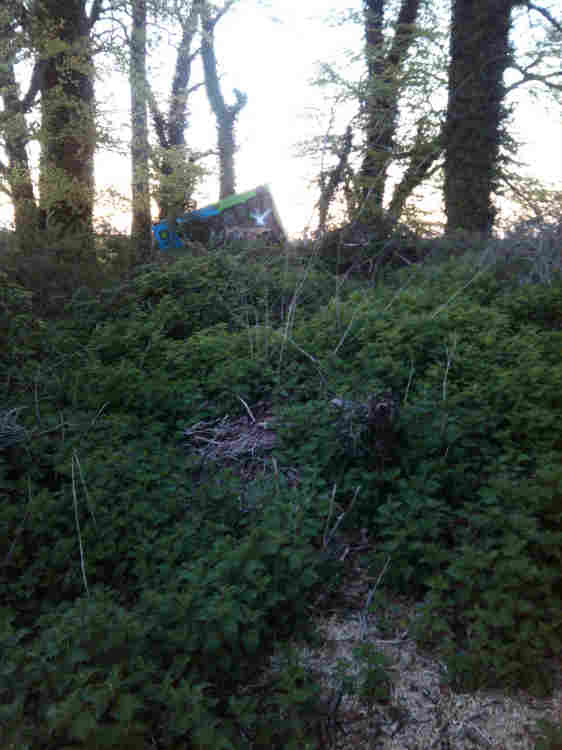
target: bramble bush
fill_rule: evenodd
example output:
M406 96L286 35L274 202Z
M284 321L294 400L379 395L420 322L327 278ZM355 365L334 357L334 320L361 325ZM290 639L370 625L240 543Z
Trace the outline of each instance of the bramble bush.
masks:
M484 261L472 250L450 260L436 255L402 270L382 269L374 283L336 279L312 259L208 255L135 269L134 275L104 288L83 286L67 296L65 312L54 319L33 308L33 291L9 278L0 293L1 377L0 508L0 647L7 656L0 667L2 746L23 748L80 747L318 747L318 686L293 654L275 675L263 671L274 646L312 636L309 604L317 592L336 584L341 566L320 547L334 515L346 511L341 530L364 526L376 544L369 561L376 575L390 557L383 585L419 597L424 605L414 628L422 643L441 648L451 684L460 689L520 685L545 693L551 687L547 659L561 655L562 444L561 281L557 276L521 287L519 278L499 273L500 258ZM258 401L273 415L276 443L258 478L244 477L237 464L205 466L181 438L186 427L199 421L244 415ZM370 394L391 390L401 405L390 449L381 457L367 430L353 433L330 402L335 397L362 404ZM367 668L360 688L366 700L385 699L387 684L384 664L366 652Z
M388 585L426 598L425 633L434 644L448 634L447 658L452 682L461 687L526 684L539 692L549 688L545 659L562 651L558 557L542 553L562 543L561 528L552 509L561 501L551 471L561 463L562 336L559 321L560 280L536 289L540 307L531 315L533 292L501 283L486 270L456 299L453 288L463 288L473 271L452 263L426 269L423 284L401 291L400 302L389 309L389 291L352 297L344 304L328 306L295 331L295 338L314 354L320 367L332 374L331 386L338 395L364 399L369 392L390 388L402 395L397 453L381 472L373 471L372 456L345 455L333 412L324 400L296 406L284 415L288 425L281 435L283 449L294 462L299 456L326 481L337 483L339 500L345 508L355 487L361 487L351 523L368 525L379 546L372 567L379 571L389 555L392 562L384 580ZM329 368L329 357L339 345L338 356L350 359L350 367ZM559 524L545 528L545 518L556 518ZM539 475L551 477L539 491Z

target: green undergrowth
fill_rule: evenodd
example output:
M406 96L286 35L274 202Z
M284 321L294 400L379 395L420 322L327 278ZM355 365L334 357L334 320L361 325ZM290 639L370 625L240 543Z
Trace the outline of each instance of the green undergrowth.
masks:
M225 256L215 252L165 265L151 265L101 290L82 287L66 298L65 312L53 319L34 307L33 290L6 274L0 287L0 493L0 644L4 655L0 668L2 748L318 748L319 689L288 644L314 638L310 606L320 592L337 585L341 565L330 549L334 525L341 517L340 531L367 528L374 547L366 562L388 589L417 597L421 605L411 627L422 644L440 651L454 689L524 686L544 695L552 688L549 661L562 654L562 283L558 275L529 285L498 272L498 262L476 252L449 259L436 256L402 270L382 270L378 278L343 280L313 257ZM193 425L237 421L259 406L275 419L274 451L212 462L185 440L184 430ZM397 412L384 429L368 421L364 407L370 395L392 392ZM379 699L382 663L369 651L373 682L361 688L369 700ZM280 649L286 655L276 673L263 671L270 655Z

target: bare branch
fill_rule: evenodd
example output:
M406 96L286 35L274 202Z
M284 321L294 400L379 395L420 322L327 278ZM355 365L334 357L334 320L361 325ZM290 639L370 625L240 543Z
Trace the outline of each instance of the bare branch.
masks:
M170 142L174 145L183 144L186 125L187 107L187 101L190 92L188 88L191 72L191 65L195 55L191 50L194 36L197 30L200 11L199 3L193 3L189 16L183 23L182 37L177 55L171 95L168 120L169 136Z
M94 0L88 21L88 28L91 30L95 24L99 19L103 10L103 0Z
M42 59L37 59L34 65L28 91L21 102L20 107L21 112L26 113L31 109L35 102L36 97L40 90L46 65L46 61Z
M408 153L410 161L399 183L395 186L389 207L388 212L393 218L399 219L408 198L421 183L428 178L436 161L440 158L443 152L443 139L441 133L429 138L427 134L423 119L419 122L413 146Z
M237 0L227 0L222 8L218 10L214 16L206 18L206 24L208 32L213 32L215 27L220 20L228 11Z
M536 11L549 21L553 27L557 29L558 32L562 33L562 24L553 17L548 10L531 2L524 3L528 9Z
M9 169L7 165L0 161L0 178L3 178L4 180L8 180L9 174ZM12 196L11 190L7 186L0 182L0 191L3 192L10 197Z
M130 37L128 28L124 22L123 19L113 14L109 15L105 14L104 20L109 21L113 24L119 27L123 35L127 47L130 45ZM92 37L98 40L108 37L113 40L114 36L114 28L109 28L104 31L96 34ZM104 51L103 45L95 48L94 52Z
M552 78L558 78L562 80L562 72L558 71L547 74L533 74L528 72L530 68L534 66L536 62L531 65L523 68L514 63L510 67L518 71L523 76L505 89L506 94L524 84L532 81L541 83L550 88L558 91L562 91L562 84L551 81Z
M343 181L353 143L353 133L351 125L348 125L340 145L336 152L338 159L336 166L329 172L328 179L323 186L319 202L319 222L318 231L321 233L325 231L329 207L333 199L338 187Z
M200 82L189 88L186 92L188 96L199 89L200 88L205 85L205 81L204 80Z

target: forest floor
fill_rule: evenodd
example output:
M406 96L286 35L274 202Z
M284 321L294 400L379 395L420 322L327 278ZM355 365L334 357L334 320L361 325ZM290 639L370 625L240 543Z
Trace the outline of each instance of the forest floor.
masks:
M325 713L320 718L320 746L341 750L363 749L392 750L535 750L537 741L542 734L538 722L546 720L558 726L562 720L562 659L552 663L554 691L542 700L525 691L479 690L473 693L460 693L453 690L448 679L446 666L437 653L421 648L411 633L423 604L385 590L380 613L367 605L384 577L384 570L373 578L366 561L375 548L365 529L337 534L338 558L344 562L344 570L336 590L321 596L313 605L315 630L320 634L320 647L314 648L294 643L302 662L321 686ZM262 402L248 409L248 416L211 423L200 422L184 432L186 438L211 462L227 463L251 457L241 474L250 483L275 444L275 420L270 403ZM351 690L343 694L335 711L333 703L337 697L343 671L347 679L359 684L364 681L366 662L355 652L365 643L387 659L374 682L373 689L382 691L384 698L366 699ZM283 470L290 482L299 474L297 467L290 471ZM268 669L274 671L280 659L275 654ZM548 750L562 746L547 744Z
M346 572L335 595L330 596L330 604L322 603L314 623L323 640L319 648L300 647L300 656L325 690L327 712L325 738L334 750L368 749L387 750L473 750L478 747L499 750L533 750L542 732L536 722L547 720L558 725L562 718L562 661L552 662L555 689L548 698L540 699L525 691L479 690L473 693L455 693L448 684L446 667L437 654L420 648L410 633L410 627L419 613L420 604L385 592L384 631L383 637L376 613L371 613L365 621L365 606L369 593L377 583L366 571L354 549L364 550L364 543L349 537L343 547L348 550ZM337 691L338 671L344 662L347 675L359 677L366 664L353 653L363 643L369 643L387 657L388 692L383 701L367 701L354 694L344 694L336 713L330 716L330 702ZM546 748L561 747L557 743Z

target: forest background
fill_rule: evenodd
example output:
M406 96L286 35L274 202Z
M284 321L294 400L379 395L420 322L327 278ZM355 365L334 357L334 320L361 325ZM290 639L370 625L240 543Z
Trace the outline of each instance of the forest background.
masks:
M541 106L560 107L562 30L557 4L515 0L457 0L449 5L421 0L367 0L336 22L336 30L355 29L354 61L320 65L316 87L328 113L300 149L315 165L315 210L308 238L271 246L267 241L189 242L175 254L152 247L151 219L162 216L172 225L194 202L210 168L218 184L217 198L243 187L239 130L250 100L243 81L220 79L219 60L228 69L218 32L231 13L265 4L174 0L5 0L0 7L0 185L12 204L14 224L0 234L0 746L9 750L116 748L174 750L355 747L560 748L562 688L562 230L560 189L523 173L509 109L518 91L534 91ZM95 185L95 161L106 152L127 162L131 198ZM128 130L103 107L113 72L128 83ZM199 95L206 96L213 123L211 144L196 137ZM442 199L444 220L422 210L427 185ZM131 212L131 232L118 232L104 221L112 212ZM160 72L163 45L172 66Z
M95 215L118 222L122 231L130 205L130 187L123 179L127 156L146 160L133 169L146 172L141 192L151 191L153 220L167 208L158 198L164 173L177 170L178 209L217 198L210 185L227 157L236 163L239 190L270 180L278 189L291 232L317 229L313 206L325 213L328 193L333 217L340 221L350 218L350 185L368 184L367 151L384 178L383 201L395 219L415 215L435 231L443 220L443 176L446 123L449 58L454 38L450 3L371 3L331 13L320 22L314 3L303 15L301 27L294 9L279 10L267 3L229 2L224 5L176 3L170 5L143 3L138 7L125 3L77 5L67 21L80 20L92 49L88 64L93 108L87 146L65 146L82 152L86 161L96 155L97 192L95 198ZM505 173L492 189L505 218L512 220L521 204L529 216L529 192L535 187L555 191L562 166L558 126L560 111L560 53L554 8L514 3L490 7L491 17L504 39L473 41L476 49L499 42L504 56L494 96L502 109L485 116L496 118L496 144L486 159L502 160ZM45 86L40 81L49 42L35 5L8 3L4 9L3 138L7 160L1 169L4 198L13 201L15 172L22 190L39 202L41 162L49 127L44 112ZM534 128L535 151L526 151L537 164L521 164L521 133ZM298 153L290 163L296 174L287 184L287 154L298 140ZM392 205L392 190L407 173L401 197ZM341 164L347 127L353 134L353 143ZM133 97L137 115L134 120L122 101ZM283 50L293 46L304 51L290 56L282 63ZM326 46L326 59L313 65L312 58ZM250 102L245 91L244 70L250 73ZM378 202L381 185L371 194L370 209ZM315 77L304 87L302 66ZM484 131L489 125L481 117L473 126ZM279 127L275 128L262 113L271 112ZM223 120L222 145L214 134ZM143 130L128 137L133 121ZM413 182L416 161L425 164ZM339 168L339 186L328 186ZM112 184L106 180L109 173L122 175ZM378 20L367 28L366 12ZM274 54L263 69L268 47ZM15 128L23 128L15 147ZM294 196L299 179L303 189ZM536 170L542 163L545 179ZM309 185L304 185L303 162ZM184 165L193 167L187 176Z

